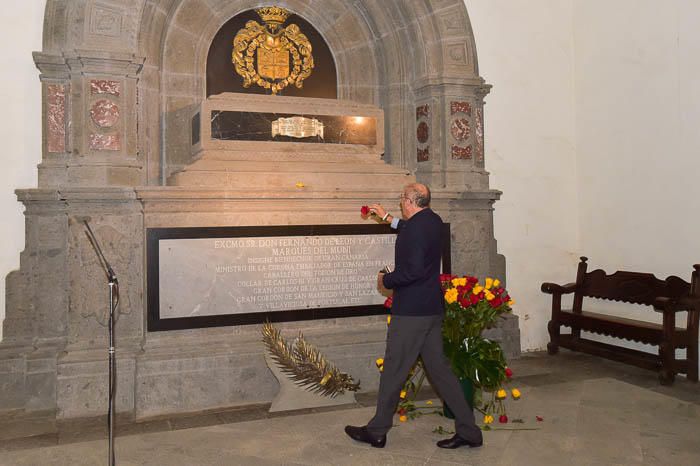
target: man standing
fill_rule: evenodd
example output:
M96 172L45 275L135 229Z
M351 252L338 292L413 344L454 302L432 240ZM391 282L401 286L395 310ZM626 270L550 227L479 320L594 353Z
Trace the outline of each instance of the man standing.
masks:
M456 434L451 438L439 441L437 445L442 448L457 448L461 446L480 447L483 441L481 430L476 426L472 410L466 402L458 380L451 370L450 363L444 355L441 329L444 311L443 295L439 279L442 248L441 240L443 223L440 217L430 209L430 191L426 185L415 183L406 186L400 200L403 221L395 219L378 204L371 205L369 209L384 221L389 221L399 231L395 246L395 271L378 275L378 287L393 290L392 319L388 329L386 350L379 388L376 413L365 427L346 426L345 431L351 438L382 449L386 443L386 435L393 423L393 418L404 383L417 358L421 356L432 386L455 414Z

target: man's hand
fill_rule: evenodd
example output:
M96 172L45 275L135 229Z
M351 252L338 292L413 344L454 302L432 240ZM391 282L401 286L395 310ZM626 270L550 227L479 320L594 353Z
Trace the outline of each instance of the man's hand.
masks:
M385 216L387 212L386 211L382 205L377 203L378 204L372 204L368 206L371 212L375 213L377 217L381 220Z
M378 273L377 282L377 288L380 293L381 294L386 297L392 296L393 292L393 291L388 289L384 287L383 280L385 273L381 272Z

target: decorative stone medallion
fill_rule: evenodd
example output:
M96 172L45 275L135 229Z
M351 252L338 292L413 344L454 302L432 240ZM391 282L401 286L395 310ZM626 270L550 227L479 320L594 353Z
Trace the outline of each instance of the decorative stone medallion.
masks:
M49 84L47 87L47 110L46 117L47 131L48 135L47 140L47 151L56 153L59 152L65 152L65 97L66 87L63 85L55 85Z
M103 99L95 102L92 106L90 113L91 118L98 127L107 128L113 127L119 119L119 107L113 102L109 100Z
M454 139L461 142L466 141L469 137L470 128L468 119L463 118L459 118L452 121L450 130L452 135Z

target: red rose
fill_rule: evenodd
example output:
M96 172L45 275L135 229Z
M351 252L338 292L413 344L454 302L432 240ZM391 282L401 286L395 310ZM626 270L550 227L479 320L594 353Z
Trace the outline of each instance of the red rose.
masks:
M447 274L443 273L444 274L440 274L439 280L442 282L449 282L451 281L453 277L451 274Z
M370 212L370 210L368 206L364 205L361 208L361 215L364 217L368 216Z
M508 417L504 414L499 416L499 423L507 423L508 421Z
M393 296L391 296L387 298L384 303L384 307L389 310L392 306L393 302Z
M406 410L405 408L401 408L398 410L398 414L400 415L404 415L406 414Z
M493 299L489 302L492 308L496 308L502 305L503 303L500 297L498 297Z
M513 374L513 372L511 368L507 367L505 370L505 374L507 378L511 378Z
M476 305L479 301L480 299L478 295L475 295L472 293L469 298L472 305Z
M463 307L465 307L465 308L470 306L470 301L464 297L460 297L458 300L459 304Z

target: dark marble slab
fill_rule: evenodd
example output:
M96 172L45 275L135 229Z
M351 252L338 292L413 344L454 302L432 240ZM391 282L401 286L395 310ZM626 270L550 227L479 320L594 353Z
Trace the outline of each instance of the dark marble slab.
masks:
M323 143L371 145L377 145L376 122L376 117L344 116L249 112L227 111L211 111L211 139L225 140ZM324 137L311 137L299 138L284 136L272 136L272 122L280 118L288 118L294 116L302 116L308 118L314 118L323 123L324 127Z

